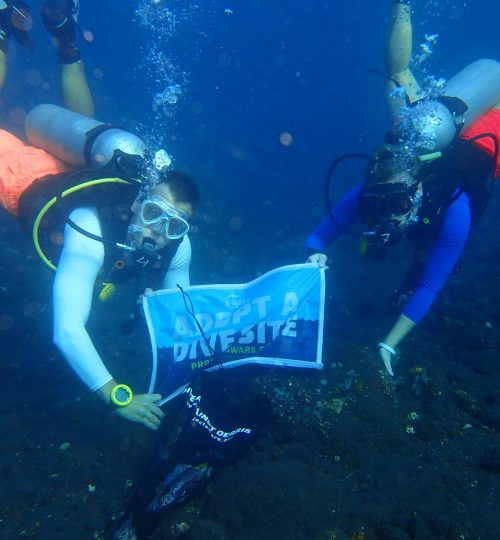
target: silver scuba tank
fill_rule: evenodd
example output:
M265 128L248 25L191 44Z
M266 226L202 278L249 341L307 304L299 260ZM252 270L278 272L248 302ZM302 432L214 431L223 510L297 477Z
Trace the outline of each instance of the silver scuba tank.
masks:
M37 106L30 111L25 120L25 130L27 138L32 145L43 149L70 165L103 168L107 168L111 170L120 169L120 159L124 162L129 158L137 162L145 157L147 150L146 144L137 136L124 130L74 112L59 106L50 104L43 104Z
M401 131L403 140L407 139L411 140L412 132L417 153L435 152L444 150L454 139L461 130L466 128L500 101L500 63L491 59L480 59L468 65L448 81L444 95L436 99L419 101L404 111L401 117Z

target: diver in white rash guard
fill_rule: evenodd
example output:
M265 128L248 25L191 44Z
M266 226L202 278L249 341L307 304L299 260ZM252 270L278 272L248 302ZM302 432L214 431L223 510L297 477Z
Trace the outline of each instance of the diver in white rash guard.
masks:
M104 137L113 143L108 162L101 172L94 169L73 173L67 164L44 150L27 145L9 133L0 130L0 204L15 217L34 240L36 249L44 261L56 271L53 293L54 317L54 341L71 367L84 383L114 409L119 416L156 430L164 415L157 403L162 396L155 394L134 395L128 384L118 384L106 367L106 362L96 349L86 327L94 299L94 285L103 277L100 299L121 282L135 278L137 294L142 294L146 288L188 286L191 246L187 234L190 228L189 222L196 209L199 197L196 185L187 174L169 170L157 174L156 182L150 183L147 175L140 172L145 160L142 141L129 133L102 125L97 126L97 141ZM61 247L53 238L64 239ZM51 262L60 256L57 267ZM68 115L67 111L57 109L61 115ZM55 249L61 253L51 253Z

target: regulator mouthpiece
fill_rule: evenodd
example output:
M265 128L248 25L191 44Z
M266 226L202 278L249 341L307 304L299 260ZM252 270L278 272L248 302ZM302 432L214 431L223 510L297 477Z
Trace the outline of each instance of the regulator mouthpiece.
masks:
M137 250L134 258L136 263L144 269L149 267L158 260L157 244L153 239L149 238L144 238L142 244L141 248Z

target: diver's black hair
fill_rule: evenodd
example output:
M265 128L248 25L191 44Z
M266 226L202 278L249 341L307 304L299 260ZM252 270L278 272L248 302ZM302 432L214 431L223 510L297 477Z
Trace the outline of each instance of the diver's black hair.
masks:
M163 174L159 183L168 185L172 194L177 202L186 203L191 204L194 213L199 205L199 191L197 186L191 177L185 173L179 171L171 170Z
M397 145L383 144L376 148L370 157L365 175L365 187L375 184L384 183L390 180L393 175L404 172L415 179L415 183L417 182L416 177L421 166L417 159L407 155L406 161L402 156L398 157L397 154L402 150Z

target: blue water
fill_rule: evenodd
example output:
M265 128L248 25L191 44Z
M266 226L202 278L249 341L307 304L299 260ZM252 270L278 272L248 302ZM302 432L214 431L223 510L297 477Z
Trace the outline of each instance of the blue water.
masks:
M249 272L234 276L238 281L287 260L285 250L279 255L279 246L287 243L290 262L302 257L301 247L305 234L317 221L323 209L323 178L331 159L345 151L371 151L389 126L381 78L368 72L370 68L383 69L383 43L386 27L386 2L253 1L158 1L83 0L79 19L82 29L93 33L91 46L80 43L88 77L95 100L98 118L154 137L154 143L165 146L174 157L176 166L191 173L200 185L203 201L200 218L208 212L217 221L216 236L233 223L233 237L228 241L258 252L265 250L267 259L254 264L247 252ZM431 75L448 78L472 59L497 54L499 42L497 26L500 5L494 0L464 2L424 0L414 18L416 46L429 34L438 34L438 43L424 67ZM15 107L27 110L38 102L59 102L58 68L50 42L37 16L32 34L36 52L32 53L12 45L8 80L2 97L5 114ZM166 115L153 111L154 96L170 84L178 84L181 94ZM362 169L353 163L336 182L340 190L358 179ZM150 57L156 46L172 66L169 70L172 80L167 82L163 65ZM293 144L286 146L279 142L281 133L291 134ZM276 260L268 260L271 245L277 245ZM25 78L35 71L38 84L29 84ZM204 233L204 220L200 221L200 238ZM40 2L31 3L35 13Z
M192 282L243 282L278 265L304 261L303 242L324 212L324 176L332 160L344 152L369 152L380 142L389 125L382 78L368 72L372 68L383 70L383 51L388 1L249 0L158 0L81 0L80 26L94 37L90 45L79 42L99 120L119 125L147 137L154 147L164 146L173 157L176 167L191 174L199 185L203 202L195 222ZM118 452L115 434L98 433L100 419L81 419L87 409L74 402L74 395L84 391L51 347L50 290L52 276L42 272L6 216L1 215L0 232L7 241L1 248L2 303L2 312L16 319L8 344L10 379L2 377L5 386L16 395L31 383L32 367L17 368L28 365L41 350L34 372L42 371L43 401L61 412L43 412L31 432L22 394L9 410L9 426L23 425L22 437L34 439L25 447L44 463L54 462L24 497L30 497L57 468L59 454L48 452L74 433L59 399L68 393L74 425L88 425L87 462L73 466L67 492L94 484L94 469L110 471ZM498 257L491 240L498 237L500 197L496 189L486 213L468 243L461 276L452 278L434 308L441 318L429 317L415 333L417 342L408 341L405 374L411 364L428 362L447 373L448 395L465 381L475 380L476 397L487 394L481 372L455 379L448 377L448 369L463 369L462 360L475 364L476 344L484 363L497 358L498 342L493 336L498 324ZM394 315L385 302L405 273L399 258L406 246L398 247L386 262L360 259L352 239L343 237L332 251L332 271L328 273L327 340L334 337L371 351L392 322ZM439 34L433 53L420 67L430 76L449 78L470 61L483 57L499 57L499 0L421 0L414 16L414 44L423 43L426 34ZM0 97L1 126L22 134L23 115L39 102L59 102L59 70L52 45L38 17L39 0L30 2L35 17L32 34L34 53L10 43L8 79ZM123 374L130 375L131 354L109 317L99 327L98 345ZM331 193L334 198L361 179L364 164L353 162L340 167ZM166 109L154 108L155 96L170 89L172 102ZM29 471L30 454L19 467L16 441L11 470ZM335 431L335 443L350 453L349 440ZM356 466L365 464L364 438L360 440ZM445 466L454 479L455 463L451 460L436 472L438 478ZM126 450L130 427L118 427ZM345 484L346 494L341 503L358 505ZM418 462L415 485L428 466ZM475 496L464 482L456 490ZM338 349L324 352L338 363ZM125 496L116 488L118 494L106 494L106 501ZM228 471L229 493L237 481ZM374 475L386 470L385 455ZM95 514L83 508L84 523ZM103 525L98 519L87 528L95 530ZM390 417L386 424L397 431L396 423ZM370 452L378 446L367 436ZM364 410L368 418L374 413L370 405ZM413 399L406 407L418 407ZM375 368L364 366L377 377Z

